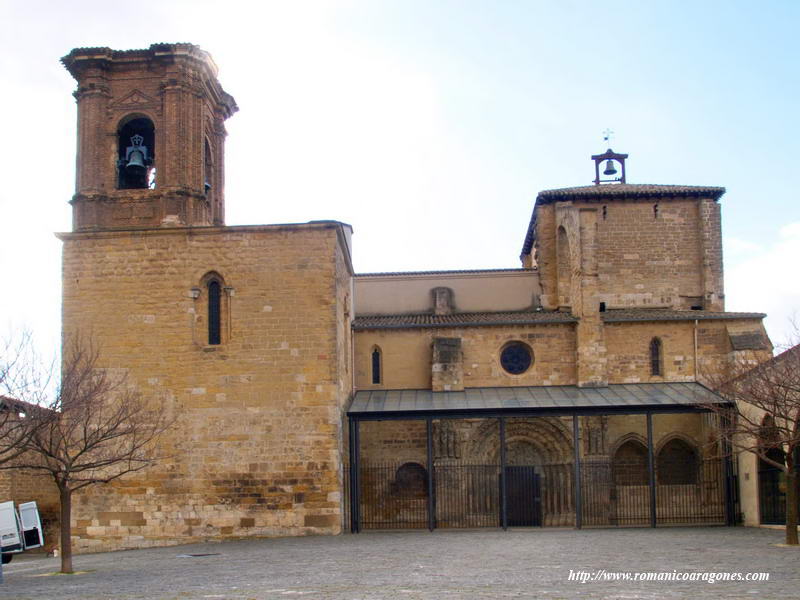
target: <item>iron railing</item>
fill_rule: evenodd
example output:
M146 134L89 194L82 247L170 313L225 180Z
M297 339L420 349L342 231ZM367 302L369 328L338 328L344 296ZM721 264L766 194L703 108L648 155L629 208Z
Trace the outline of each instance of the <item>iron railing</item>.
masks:
M410 486L397 478L401 464L362 464L358 474L357 503L350 504L349 472L345 478L346 501L345 528L351 526L350 506L358 509L357 529L454 528L498 527L504 524L508 526L576 526L574 465L570 463L542 465L507 465L503 479L500 464L468 464L450 461L435 466L430 478L432 486L421 484ZM582 461L580 469L581 491L581 527L611 527L660 525L725 524L736 511L736 498L725 492L736 488L734 474L726 474L723 460L713 459L700 462L691 483L661 484L655 472L655 519L651 518L652 497L648 480L641 482L631 478L615 480L614 471L608 462L595 463Z

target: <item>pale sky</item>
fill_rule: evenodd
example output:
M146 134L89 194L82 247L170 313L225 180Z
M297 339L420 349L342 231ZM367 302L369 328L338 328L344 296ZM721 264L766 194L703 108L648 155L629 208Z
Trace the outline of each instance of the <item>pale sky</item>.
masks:
M604 152L603 129L615 131L614 150L628 153L628 182L726 186L722 204L727 310L768 312L767 328L776 345L787 340L790 317L800 306L800 202L797 181L800 131L800 1L763 1L389 0L273 1L84 1L0 0L0 107L3 113L0 262L4 280L0 303L0 330L31 328L43 348L57 346L60 333L60 244L52 232L71 230L70 197L74 191L75 123L74 82L57 60L75 47L144 48L155 42L192 42L213 54L223 87L235 97L241 110L228 121L226 188L228 225L336 219L352 224L356 272L516 267L533 203L539 190L590 184L594 172L590 154Z

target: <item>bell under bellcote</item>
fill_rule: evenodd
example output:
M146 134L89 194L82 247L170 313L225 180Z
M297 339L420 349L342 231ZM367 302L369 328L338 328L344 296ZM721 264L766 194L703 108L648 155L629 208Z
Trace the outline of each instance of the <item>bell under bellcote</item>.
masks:
M153 44L147 49L118 51L107 48L80 48L74 50L60 60L77 82L78 140L76 172L76 193L72 199L74 231L141 228L224 225L224 164L225 120L238 110L235 100L223 90L217 78L217 68L209 54L193 44Z

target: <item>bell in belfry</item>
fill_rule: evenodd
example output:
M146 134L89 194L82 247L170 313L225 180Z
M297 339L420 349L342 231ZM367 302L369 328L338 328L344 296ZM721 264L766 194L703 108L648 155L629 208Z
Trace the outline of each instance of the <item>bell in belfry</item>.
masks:
M144 157L142 152L137 149L131 152L126 168L130 172L140 172L146 168L144 161Z
M146 170L147 148L143 145L144 137L138 134L131 137L131 144L126 150L126 157L127 163L125 167L126 171L132 174L142 174Z
M617 174L617 170L614 164L614 161L609 159L606 164L605 170L603 172L604 175L613 175Z

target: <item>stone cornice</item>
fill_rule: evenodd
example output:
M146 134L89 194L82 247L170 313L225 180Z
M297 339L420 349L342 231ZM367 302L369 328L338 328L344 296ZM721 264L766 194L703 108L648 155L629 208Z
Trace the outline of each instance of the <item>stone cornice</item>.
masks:
M96 239L137 236L184 235L216 235L230 233L251 233L294 230L315 230L351 228L349 224L337 221L315 221L306 223L269 224L257 225L217 226L168 227L146 228L132 228L108 230L88 230L72 232L58 232L54 234L58 239L65 241L96 238Z

